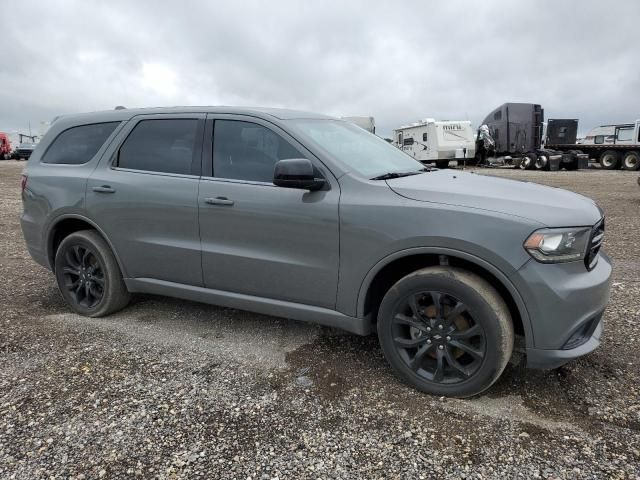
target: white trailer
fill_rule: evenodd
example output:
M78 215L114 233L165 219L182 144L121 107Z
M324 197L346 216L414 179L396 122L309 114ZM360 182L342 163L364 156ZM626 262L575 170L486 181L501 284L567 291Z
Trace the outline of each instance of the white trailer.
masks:
M373 134L375 134L375 121L374 117L366 116L351 116L349 117L341 117L341 119L347 121L356 125L360 127Z
M437 121L433 119L426 119L420 122L394 129L394 145L423 163L435 162L438 168L446 168L451 160L456 160L460 163L467 159L473 163L475 156L475 133L469 121Z

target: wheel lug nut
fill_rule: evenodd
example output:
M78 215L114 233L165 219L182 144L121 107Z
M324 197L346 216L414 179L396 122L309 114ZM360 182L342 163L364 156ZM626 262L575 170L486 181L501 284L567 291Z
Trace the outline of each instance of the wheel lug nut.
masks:
M439 326L438 324L438 327L441 331L443 329L443 325L441 323Z
M432 331L431 330L431 327L427 327L426 330L428 332Z
M431 339L427 339L426 343L429 344L433 343L432 342Z
M441 351L442 349L443 351L444 347L443 345L439 345L439 347L438 347Z
M448 335L446 338L447 341L450 341L451 339L450 335L449 337Z

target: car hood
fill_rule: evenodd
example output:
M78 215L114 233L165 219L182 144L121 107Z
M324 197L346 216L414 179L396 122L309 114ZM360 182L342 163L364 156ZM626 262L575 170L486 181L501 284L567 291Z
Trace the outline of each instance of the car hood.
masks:
M544 186L533 183L451 170L438 170L422 174L409 176L388 180L387 184L397 194L413 200L481 209L526 218L549 227L589 226L595 224L602 216L602 212L592 199L563 189Z

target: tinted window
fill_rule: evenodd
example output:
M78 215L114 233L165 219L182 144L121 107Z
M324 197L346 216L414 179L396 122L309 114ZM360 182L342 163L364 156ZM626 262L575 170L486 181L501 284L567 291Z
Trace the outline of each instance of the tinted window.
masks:
M427 142L427 133L425 133L427 132L423 133L422 138L423 141L426 142Z
M414 141L414 139L412 138L405 138L403 144L403 145L408 146L413 145Z
M502 110L498 111L494 114L494 120L498 121L501 120L502 116Z
M250 122L223 120L215 120L213 147L214 155L214 177L264 182L272 183L275 163L279 160L304 157L289 143L280 136L267 128Z
M129 135L120 149L117 163L118 167L131 169L166 173L187 174L191 172L198 123L197 119L157 119L140 121Z
M594 138L594 143L596 144L600 144L604 143L604 135L596 135Z
M109 136L120 122L105 123L86 125L71 128L63 132L55 139L46 152L41 160L43 163L58 164L83 164L92 159Z

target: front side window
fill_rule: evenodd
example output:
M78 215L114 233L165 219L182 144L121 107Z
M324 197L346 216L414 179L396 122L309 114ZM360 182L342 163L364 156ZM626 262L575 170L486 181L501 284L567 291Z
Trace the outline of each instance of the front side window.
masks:
M120 148L116 162L117 167L122 168L163 173L186 174L191 174L198 123L198 119L152 119L139 121Z
M604 142L604 135L596 135L594 138L594 143L597 144L603 144Z
M213 177L250 181L272 183L275 165L280 160L305 157L301 153L282 137L271 130L261 125L249 122L232 120L216 120L214 126L213 153Z
M51 164L72 164L76 165L86 163L92 159L120 122L109 122L104 123L85 125L70 128L59 134L49 147L42 158L41 162Z
M495 121L500 121L502 117L502 111L500 110L495 113L493 118L494 118Z

